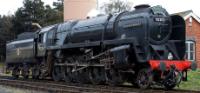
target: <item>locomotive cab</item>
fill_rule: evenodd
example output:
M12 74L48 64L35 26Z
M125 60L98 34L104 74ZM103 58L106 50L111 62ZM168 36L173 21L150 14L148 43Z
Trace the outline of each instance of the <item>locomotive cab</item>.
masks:
M38 57L44 57L46 53L47 43L48 40L47 39L49 38L48 34L54 31L51 31L54 26L50 26L43 28L38 31L34 39L35 43L34 41L35 45L34 43L35 47L34 50L35 48L34 52L35 50L35 56Z

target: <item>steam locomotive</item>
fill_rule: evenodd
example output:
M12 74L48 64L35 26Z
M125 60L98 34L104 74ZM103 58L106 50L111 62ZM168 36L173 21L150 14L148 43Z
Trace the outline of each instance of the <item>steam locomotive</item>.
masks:
M185 59L185 22L183 18L177 15L169 15L167 11L160 6L151 7L148 5L140 5L135 7L135 11L127 11L117 14L100 16L83 20L72 20L42 28L36 32L28 32L18 35L17 39L7 44L6 64L8 72L12 72L12 77L17 78L21 75L26 79L30 76L34 79L42 79L48 77L50 77L57 81L63 80L67 82L89 83L96 84L100 84L119 85L128 82L144 89L149 87L154 84L159 85L171 90L183 80L187 80L187 70L191 69L195 69L195 65Z

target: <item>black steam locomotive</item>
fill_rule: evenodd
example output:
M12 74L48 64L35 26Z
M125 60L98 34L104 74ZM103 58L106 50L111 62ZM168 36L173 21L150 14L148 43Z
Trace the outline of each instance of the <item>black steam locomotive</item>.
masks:
M101 84L118 85L125 82L129 82L141 88L147 88L154 83L163 86L169 89L173 88L183 80L187 80L187 70L194 66L192 63L184 59L185 57L185 22L182 17L175 15L169 15L167 11L160 6L151 7L147 5L139 5L141 6L136 6L134 11L126 11L118 14L101 16L84 20L79 20L67 21L63 23L57 24L42 28L38 31L34 33L24 33L18 36L16 40L7 44L7 54L6 59L7 71L11 71L13 77L17 78L21 75L25 78L32 76L33 79L40 79L48 77L52 77L56 81L63 80L67 82L75 82L84 83Z

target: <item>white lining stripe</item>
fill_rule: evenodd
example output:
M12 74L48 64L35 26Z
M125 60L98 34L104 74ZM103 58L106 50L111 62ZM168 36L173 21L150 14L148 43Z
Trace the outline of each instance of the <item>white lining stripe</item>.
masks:
M14 41L10 43L7 44L7 47L9 45L22 43L33 42L34 39L25 39L27 40L22 40Z

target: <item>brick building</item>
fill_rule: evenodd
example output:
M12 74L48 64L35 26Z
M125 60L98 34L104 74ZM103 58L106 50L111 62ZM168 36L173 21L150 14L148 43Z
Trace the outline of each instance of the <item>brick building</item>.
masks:
M186 58L191 61L194 62L196 62L198 66L199 69L200 67L200 18L196 15L194 14L192 10L187 10L189 11L186 11L178 13L176 13L180 15L184 18L186 25Z

